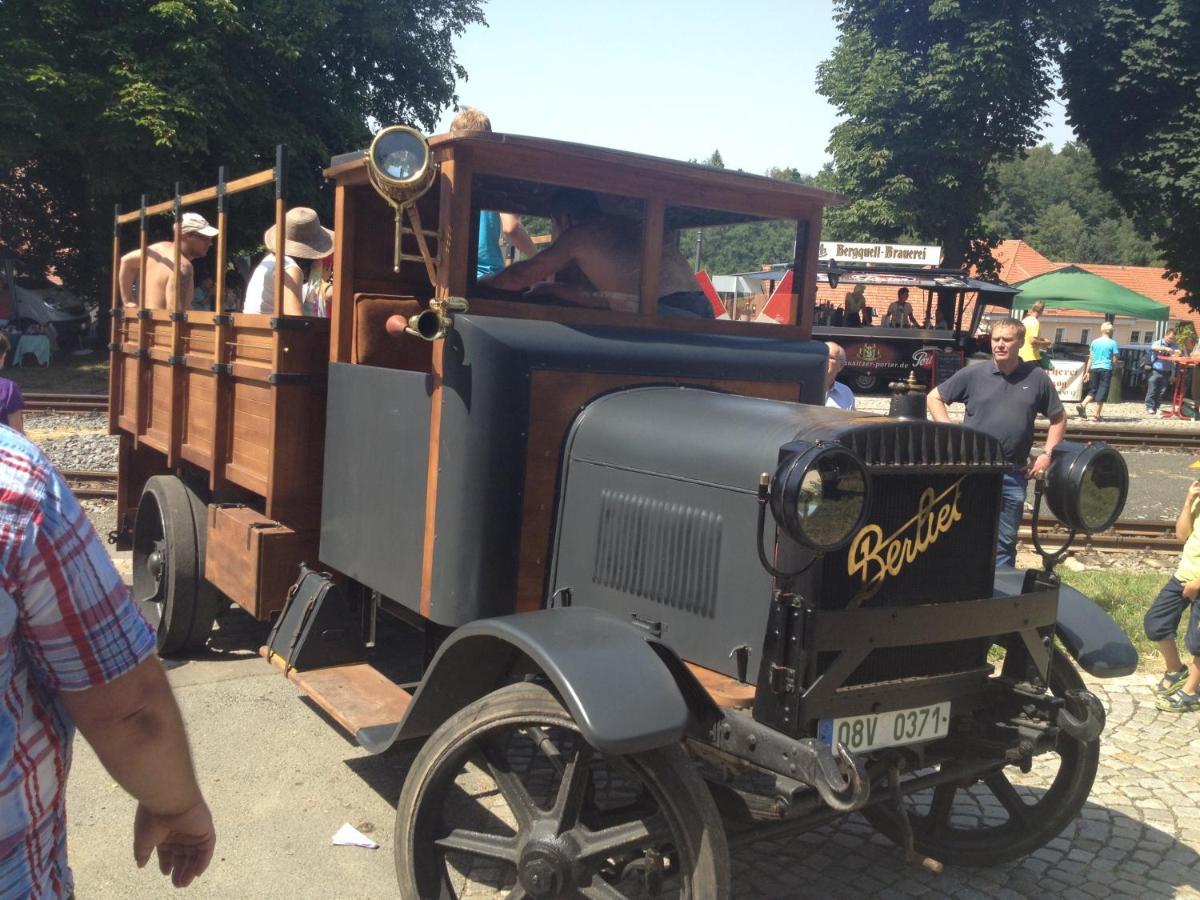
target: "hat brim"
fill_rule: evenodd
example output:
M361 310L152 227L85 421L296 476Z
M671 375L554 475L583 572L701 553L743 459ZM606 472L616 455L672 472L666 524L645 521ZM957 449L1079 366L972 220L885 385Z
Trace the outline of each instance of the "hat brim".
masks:
M308 259L320 259L332 253L334 242L334 233L329 229L319 226L319 238L312 243L305 243L297 241L285 240L284 251L286 256ZM264 232L264 244L273 254L276 250L276 226L273 225Z
M183 234L198 234L211 239L217 237L219 233L218 229L210 225L202 228L183 228Z

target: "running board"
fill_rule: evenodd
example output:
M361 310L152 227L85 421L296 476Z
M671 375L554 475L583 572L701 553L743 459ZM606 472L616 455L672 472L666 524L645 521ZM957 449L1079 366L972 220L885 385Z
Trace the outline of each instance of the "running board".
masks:
M299 671L290 668L278 654L270 654L265 646L259 649L260 654L297 686L353 738L363 729L375 729L381 726L396 726L402 719L413 696L367 663L358 663Z

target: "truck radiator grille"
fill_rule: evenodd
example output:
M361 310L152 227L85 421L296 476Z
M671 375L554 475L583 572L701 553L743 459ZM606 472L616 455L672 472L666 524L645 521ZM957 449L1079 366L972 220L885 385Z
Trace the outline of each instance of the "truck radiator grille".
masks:
M721 539L722 517L710 511L623 492L604 490L601 496L600 518L592 579L598 585L632 594L662 605L710 618L715 612Z
M860 456L869 468L894 467L917 468L936 467L1005 468L1000 442L980 432L926 421L894 422L847 430L839 436L839 441Z

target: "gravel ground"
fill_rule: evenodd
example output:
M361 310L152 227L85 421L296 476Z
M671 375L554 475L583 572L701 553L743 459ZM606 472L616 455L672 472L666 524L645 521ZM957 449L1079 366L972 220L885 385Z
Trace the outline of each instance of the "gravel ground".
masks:
M116 471L118 439L108 434L107 413L53 413L31 412L25 416L25 428L31 439L37 443L60 469L89 470L94 471Z

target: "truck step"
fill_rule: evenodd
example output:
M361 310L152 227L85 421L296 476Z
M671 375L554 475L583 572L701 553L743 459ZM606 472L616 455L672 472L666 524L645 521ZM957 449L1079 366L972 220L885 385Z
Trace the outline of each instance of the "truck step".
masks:
M388 679L366 662L301 671L286 671L288 679L294 683L351 736L355 736L363 729L399 723L412 699L411 694ZM285 671L285 662L278 656L268 657L265 645L259 652L281 671Z

